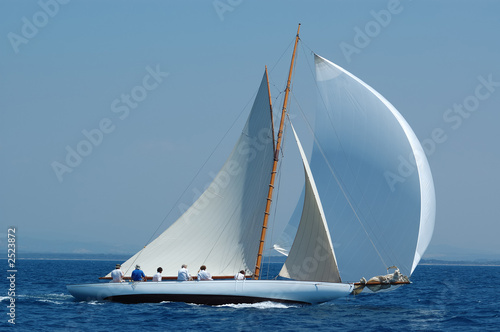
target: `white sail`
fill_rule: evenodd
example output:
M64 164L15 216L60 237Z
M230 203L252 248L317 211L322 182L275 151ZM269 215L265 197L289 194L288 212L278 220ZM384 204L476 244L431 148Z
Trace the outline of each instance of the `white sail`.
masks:
M303 163L305 176L305 192L303 209L301 218L295 238L287 259L280 272L280 276L297 280L306 281L337 282L341 282L340 277L330 236L324 214L323 209L309 165L297 134L292 125L292 128Z
M187 264L194 276L200 265L205 264L212 275L232 275L241 270L253 271L255 266L271 173L273 160L273 139L267 80L264 75L250 114L243 131L230 156L211 184L199 198L180 218L158 237L122 265L122 269L129 276L137 263L148 277L153 275L158 267L163 267L163 275L175 277L182 264Z
M319 92L319 108L316 115L315 140L311 161L311 167L316 179L322 179L318 183L318 190L325 208L325 214L333 239L333 243L343 281L356 281L363 277L369 278L376 275L385 274L388 267L395 265L406 275L411 274L427 247L433 233L435 213L435 196L431 172L424 152L417 138L408 124L397 110L381 95L365 83L347 71L320 56L315 56L316 76Z

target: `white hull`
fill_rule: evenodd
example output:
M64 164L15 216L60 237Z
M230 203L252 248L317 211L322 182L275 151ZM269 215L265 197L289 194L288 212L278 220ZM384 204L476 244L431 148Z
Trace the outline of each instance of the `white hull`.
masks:
M253 303L267 301L294 303L305 303L312 304L325 302L349 295L353 289L353 285L349 284L284 280L246 280L242 281L226 280L217 280L215 281L186 281L182 282L174 281L152 282L101 283L68 285L68 291L78 300L107 300L126 303L152 302L171 301L215 305L234 303Z

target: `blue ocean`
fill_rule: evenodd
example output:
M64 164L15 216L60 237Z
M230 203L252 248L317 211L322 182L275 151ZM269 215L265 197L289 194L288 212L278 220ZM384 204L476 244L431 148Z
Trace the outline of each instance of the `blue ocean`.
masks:
M0 324L0 330L5 331L10 327L23 331L110 331L114 330L165 331L175 330L182 331L298 331L319 330L359 331L500 331L500 321L499 266L418 265L411 279L413 283L389 292L353 296L320 305L289 305L270 302L255 304L211 306L169 302L153 304L126 304L107 302L78 302L66 291L66 284L96 282L98 277L107 274L118 261L84 259L76 260L46 259L22 259L17 261L15 284L15 325L9 323L9 309L10 299L7 295L12 279L2 278L1 288L2 318ZM281 265L272 262L267 269L270 276L276 275Z

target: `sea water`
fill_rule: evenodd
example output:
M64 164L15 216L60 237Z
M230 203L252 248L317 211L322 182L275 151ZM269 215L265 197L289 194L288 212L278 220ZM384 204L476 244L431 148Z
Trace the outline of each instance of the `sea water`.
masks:
M98 277L106 274L114 268L116 261L92 260L23 259L17 261L17 270L15 284L15 329L22 331L109 331L117 330L162 331L314 331L355 331L500 331L500 307L499 282L500 266L462 266L422 265L417 267L411 279L413 283L390 292L353 296L318 305L293 305L268 302L256 304L244 304L213 306L168 302L149 304L125 304L102 301L78 302L66 290L66 284L97 282ZM14 325L9 322L9 279L2 278L0 299L2 307L0 330L5 331ZM279 264L269 264L269 275L275 275L279 269Z

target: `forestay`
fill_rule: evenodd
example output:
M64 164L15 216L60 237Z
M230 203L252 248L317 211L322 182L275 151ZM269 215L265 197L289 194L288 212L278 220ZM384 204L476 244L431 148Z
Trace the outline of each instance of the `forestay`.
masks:
M419 141L408 124L398 111L381 95L365 83L347 71L316 54L315 59L317 84L319 91L319 108L316 115L315 140L311 161L311 168L316 179L321 179L318 183L318 191L324 206L326 218L333 242L341 276L344 281L356 281L363 277L368 278L386 273L386 268L395 265L406 275L411 275L429 243L433 232L435 212L435 193L429 165Z
M130 275L135 265L139 264L147 275L153 275L160 265L163 269L163 275L171 276L176 274L182 263L196 271L200 265L205 264L212 275L233 275L242 269L252 272L255 266L273 160L273 139L267 80L264 75L250 114L243 131L229 158L208 188L190 208L168 229L122 265L122 270L127 271L126 275Z

